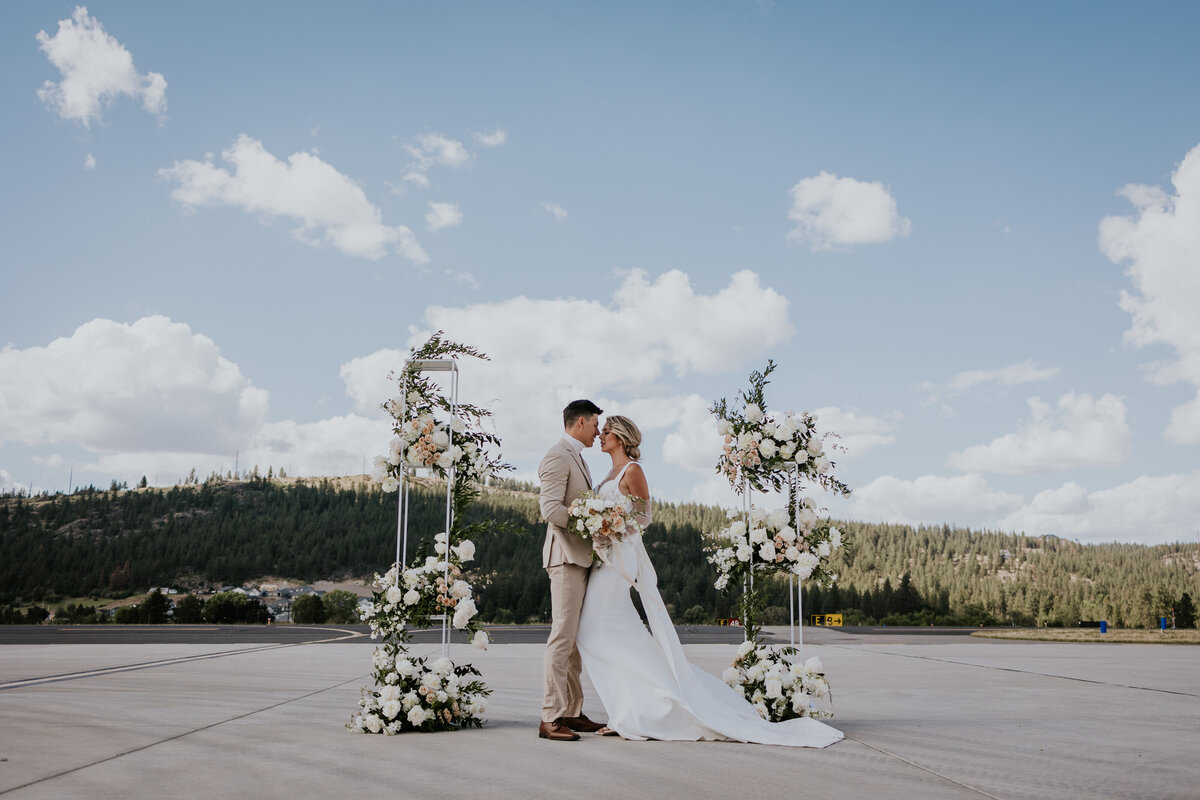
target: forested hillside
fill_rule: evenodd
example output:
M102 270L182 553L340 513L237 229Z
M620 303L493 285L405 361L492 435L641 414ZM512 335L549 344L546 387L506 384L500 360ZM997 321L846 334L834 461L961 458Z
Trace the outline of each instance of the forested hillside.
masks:
M211 482L196 486L114 491L83 490L69 496L0 498L0 603L17 603L57 596L115 596L156 586L174 586L191 591L273 575L307 581L366 577L387 567L395 554L396 496L350 480L285 483L260 479L243 482ZM851 543L834 567L841 577L835 589L807 588L804 611L846 612L848 623L886 621L890 624L977 623L1075 625L1080 620L1107 619L1112 625L1149 626L1177 605L1184 593L1200 597L1200 548L1195 545L1083 545L1062 539L954 529L846 522L842 525ZM549 616L548 582L540 564L544 525L538 521L536 497L526 486L489 487L472 514L508 523L509 531L479 538L475 563L483 618L496 622L544 620ZM714 572L705 561L703 533L720 528L726 517L720 509L694 504L659 504L646 538L665 599L679 620L698 623L731 616L732 602L713 589ZM445 495L435 486L417 487L411 500L413 546L442 528ZM787 622L785 586L775 586L765 622Z

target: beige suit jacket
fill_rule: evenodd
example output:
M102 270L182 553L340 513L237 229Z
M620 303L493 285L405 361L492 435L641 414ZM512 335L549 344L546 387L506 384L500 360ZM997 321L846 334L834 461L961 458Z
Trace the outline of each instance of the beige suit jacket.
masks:
M564 441L560 440L551 447L542 460L538 470L540 485L540 507L543 518L547 521L547 532L543 550L543 568L569 563L584 567L591 566L591 544L576 533L567 530L570 504L577 498L591 489L590 476L581 454L574 452Z

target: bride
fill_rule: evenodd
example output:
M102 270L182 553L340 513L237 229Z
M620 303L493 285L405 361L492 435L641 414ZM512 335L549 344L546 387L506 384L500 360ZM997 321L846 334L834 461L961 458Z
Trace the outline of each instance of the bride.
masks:
M775 724L764 720L747 700L721 680L688 662L657 588L657 577L639 534L612 541L592 570L583 604L576 642L585 668L609 716L608 727L596 732L631 739L682 740L727 740L791 746L824 747L842 739L842 732L807 716ZM621 494L634 498L639 523L643 528L650 523L649 488L638 458L641 433L629 418L614 415L607 417L601 435L601 449L612 458L612 469L596 490L598 495L612 497ZM631 585L638 591L651 629L648 633L629 596Z

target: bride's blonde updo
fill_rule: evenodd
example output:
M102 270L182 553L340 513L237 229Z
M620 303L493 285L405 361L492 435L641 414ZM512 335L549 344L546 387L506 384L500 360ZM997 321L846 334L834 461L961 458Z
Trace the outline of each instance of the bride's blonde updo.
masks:
M633 421L626 417L618 415L609 415L605 421L605 427L610 432L616 435L623 445L626 455L633 460L638 460L640 456L640 447L642 436L640 430Z

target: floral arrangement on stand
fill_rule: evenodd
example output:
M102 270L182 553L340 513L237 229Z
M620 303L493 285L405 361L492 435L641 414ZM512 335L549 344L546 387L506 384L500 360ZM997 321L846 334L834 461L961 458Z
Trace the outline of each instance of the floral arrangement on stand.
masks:
M770 360L765 370L751 373L749 389L738 393L742 408L734 409L723 398L711 408L725 441L716 468L745 499L745 512L732 512L730 525L711 534L708 560L719 572L714 586L725 593L740 592L739 607L746 640L724 676L727 683L741 691L767 720L780 721L800 716L832 717L832 712L815 708L814 698L831 698L829 684L815 658L802 665L790 663L799 653L793 646L773 649L760 645L759 617L765 606L765 590L772 575L789 575L796 581L811 579L828 586L838 579L828 561L843 544L842 532L821 516L814 500L800 495L799 481L806 479L836 494L848 495L851 490L831 473L835 465L825 450L825 439L836 434L820 434L816 428L817 417L811 413L774 415L766 408L765 387L776 365ZM769 512L752 504L752 492L787 492L786 507Z
M489 410L454 402L412 362L464 356L488 358L471 347L446 340L440 330L422 346L411 351L410 362L400 376L391 376L402 385L402 393L382 406L395 419L389 455L375 458L375 479L385 492L395 492L414 468L426 468L449 483L451 529L434 534L432 555L423 542L410 564L394 563L386 573L374 576L372 601L360 615L371 627L373 639L383 640L374 653L374 687L363 687L359 705L347 727L356 732L395 734L410 731L430 732L482 726L489 691L478 670L469 664L456 665L448 658L411 657L408 648L412 629L429 627L438 617L449 615L453 629L464 632L476 648L487 649L488 635L476 624L477 606L463 565L474 559L475 545L471 537L488 533L498 525L488 520L465 525L460 522L490 476L511 467L492 454L499 450L500 438L482 429Z

